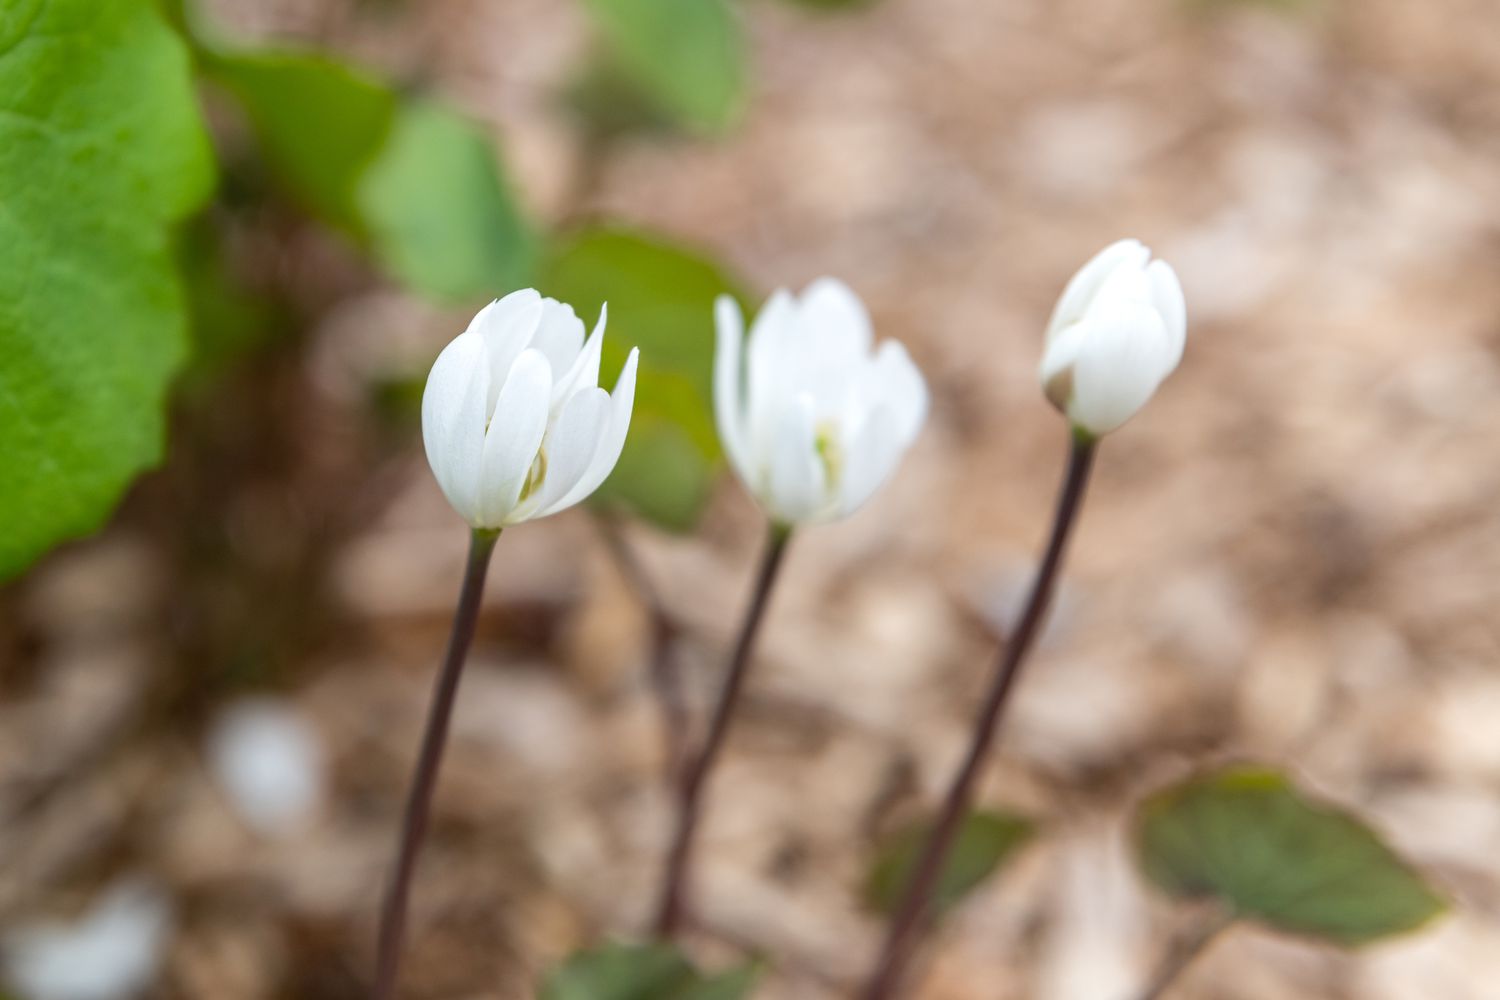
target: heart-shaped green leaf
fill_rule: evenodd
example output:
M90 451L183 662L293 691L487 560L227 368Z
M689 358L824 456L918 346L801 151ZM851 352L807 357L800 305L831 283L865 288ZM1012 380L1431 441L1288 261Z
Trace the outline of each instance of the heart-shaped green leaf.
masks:
M934 894L934 907L940 913L948 911L1012 857L1034 834L1034 823L1019 815L994 811L975 811L965 817L949 854ZM881 844L866 881L865 896L868 905L881 912L891 912L900 901L931 832L931 823L923 822L903 829Z
M742 1000L750 994L759 972L757 965L746 964L723 973L703 974L675 946L664 944L633 944L611 943L599 948L574 954L546 976L538 993L539 1000Z
M11 577L52 544L96 529L135 474L159 460L163 447L165 395L186 353L186 308L173 260L173 226L204 201L211 187L212 163L191 80L188 53L149 0L9 0L0 6L0 376L0 578Z
M1232 915L1260 921L1279 930L1312 936L1343 945L1357 945L1417 928L1445 910L1445 900L1356 816L1306 798L1279 772L1262 767L1235 766L1196 777L1158 793L1143 804L1139 813L1138 842L1140 861L1149 879L1169 894L1183 898L1218 900Z

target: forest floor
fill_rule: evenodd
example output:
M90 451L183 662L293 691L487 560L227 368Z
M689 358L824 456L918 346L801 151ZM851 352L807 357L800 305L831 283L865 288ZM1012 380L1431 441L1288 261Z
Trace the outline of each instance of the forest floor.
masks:
M1181 983L1180 999L1496 1000L1500 995L1500 103L1500 36L1487 0L1327 0L1302 10L1130 0L894 0L836 17L750 2L756 91L744 126L720 143L628 141L594 165L551 99L587 32L576 8L549 0L433 0L401 6L222 0L222 15L247 35L316 42L437 87L495 127L533 211L553 219L579 212L577 177L592 175L589 210L649 225L716 252L763 290L836 273L867 298L880 334L905 341L933 387L933 416L898 477L859 515L796 538L725 759L711 786L691 944L710 965L750 952L769 959L760 1000L841 998L867 965L881 926L859 901L877 837L933 806L961 752L993 650L1040 545L1064 459L1064 428L1034 384L1042 328L1057 292L1081 261L1120 235L1138 235L1180 270L1191 318L1185 363L1138 419L1105 442L1052 625L1021 686L980 800L1036 818L1040 836L945 923L923 962L923 1000L1124 1000L1190 917L1145 886L1130 860L1127 818L1142 794L1202 763L1241 758L1288 766L1319 795L1361 811L1455 898L1454 912L1419 935L1349 954L1245 927L1223 938ZM462 566L465 533L431 481L415 431L371 427L365 389L394 370L417 371L465 321L368 281L348 283L329 239L302 236L284 250L322 290L306 336L269 353L207 404L185 406L168 465L142 482L105 533L60 552L0 596L0 923L72 908L121 870L144 870L170 888L176 918L160 996L230 1000L361 997L398 813ZM541 971L579 944L645 928L668 828L662 733L647 674L650 623L583 510L508 532L500 542L417 888L405 996L524 1000ZM630 525L625 534L682 630L678 649L697 716L713 694L762 540L758 512L726 477L697 536L674 539ZM204 763L203 736L227 700L274 689L314 724L330 775L316 820L281 838L260 838L239 823Z

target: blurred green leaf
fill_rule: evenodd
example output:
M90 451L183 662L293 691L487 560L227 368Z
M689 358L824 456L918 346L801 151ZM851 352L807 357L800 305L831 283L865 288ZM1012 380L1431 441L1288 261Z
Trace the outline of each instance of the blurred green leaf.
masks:
M680 426L649 413L633 416L630 432L630 442L609 478L591 498L591 502L604 507L620 506L668 531L687 533L693 529L709 497L715 467L689 439Z
M237 98L271 167L304 208L325 221L362 236L364 228L357 201L360 178L386 144L396 119L399 101L393 91L373 77L326 56L304 52L274 51L205 51L203 65L207 75Z
M746 48L737 13L727 0L584 0L620 68L667 113L689 130L712 134L724 132L737 120L744 106L747 81Z
M435 297L450 300L471 299L526 284L535 253L534 238L522 218L490 139L477 124L451 111L429 103L417 102L400 109L388 142L362 179L357 200L379 257L398 279Z
M134 475L161 458L166 387L185 356L186 305L173 263L172 227L206 199L212 183L211 157L192 88L187 51L147 0L13 0L0 7L0 349L0 452L5 458L0 483L0 579L15 574L49 546L96 529Z
M216 52L205 57L206 72L239 100L274 173L308 212L357 239L392 277L435 300L460 301L496 293L526 283L535 260L535 240L521 213L491 139L477 123L441 105L420 99L404 100L377 78L319 54L280 52Z
M1417 928L1446 909L1443 898L1384 844L1374 832L1355 816L1305 798L1279 771L1237 765L1194 778L1160 792L1144 803L1139 814L1138 843L1141 863L1149 879L1168 894L1187 899L1215 898L1236 916L1255 919L1282 931L1313 936L1341 945L1356 945Z
M603 384L611 385L632 346L640 346L641 362L632 428L619 465L596 497L600 503L621 503L667 530L688 531L695 523L708 493L720 453L712 411L713 303L719 294L730 294L745 305L738 283L718 265L683 248L643 234L612 228L590 228L564 238L550 253L540 272L539 286L544 293L572 304L584 318L592 318L607 300L611 315L604 348Z
M1012 857L1034 835L1034 823L1016 814L994 811L974 811L965 818L947 860L934 895L935 908L940 914L948 911ZM929 821L902 829L880 845L866 882L865 897L868 905L881 912L891 912L899 902L914 871L932 828Z
M539 1000L740 1000L749 995L759 972L755 965L743 965L726 973L706 975L698 971L675 946L664 944L636 945L611 943L593 950L576 953L545 977L538 995Z

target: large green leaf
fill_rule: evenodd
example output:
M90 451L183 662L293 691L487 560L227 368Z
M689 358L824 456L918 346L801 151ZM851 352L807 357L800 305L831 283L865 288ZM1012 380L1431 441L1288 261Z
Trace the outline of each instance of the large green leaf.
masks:
M534 262L535 244L489 136L473 121L439 104L421 99L402 99L383 80L327 57L304 52L210 52L205 59L206 71L240 102L273 173L307 211L358 240L385 270L412 289L439 300L459 301L494 295L527 282Z
M1215 898L1234 916L1255 919L1280 930L1313 936L1344 945L1355 945L1417 928L1445 909L1444 899L1355 816L1305 798L1281 773L1265 768L1236 766L1196 777L1158 793L1141 806L1138 841L1141 863L1151 882L1178 898Z
M5 468L0 480L0 578L12 575L57 541L95 530L135 474L159 460L163 450L165 389L185 354L185 306L173 265L172 227L207 197L212 179L211 159L191 83L187 52L148 0L9 0L0 7L0 450Z
M1035 829L1031 821L1015 814L993 811L975 811L965 818L947 858L934 895L935 908L940 913L949 910L998 869L1031 839ZM929 821L904 828L880 846L866 881L865 898L870 907L882 912L891 912L902 898L931 831Z
M723 268L691 251L643 234L612 228L591 228L564 238L544 263L539 282L542 291L574 305L583 317L592 318L607 300L610 311L603 366L604 384L610 385L632 346L641 348L640 374L631 432L618 467L596 496L598 503L621 503L669 530L688 530L697 520L720 455L712 411L713 303L719 294L730 294L745 304L739 285Z
M584 0L608 44L613 61L650 98L687 129L710 133L722 132L735 122L744 106L747 74L745 44L737 14L727 0Z
M724 973L706 974L699 971L675 946L664 944L639 945L611 943L599 948L574 954L546 976L538 994L539 1000L742 1000L752 991L759 969L753 964L743 965Z

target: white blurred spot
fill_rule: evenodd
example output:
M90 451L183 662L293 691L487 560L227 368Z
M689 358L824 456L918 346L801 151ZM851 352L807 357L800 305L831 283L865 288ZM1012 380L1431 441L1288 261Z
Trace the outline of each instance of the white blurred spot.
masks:
M217 719L209 735L208 755L215 776L245 824L268 837L289 833L307 820L323 795L324 762L321 744L311 726L292 707L269 698L248 699L230 707Z
M71 923L41 923L5 932L3 950L9 982L29 1000L121 1000L141 994L156 979L171 918L169 901L159 887L139 879L127 879L108 889L80 919Z

